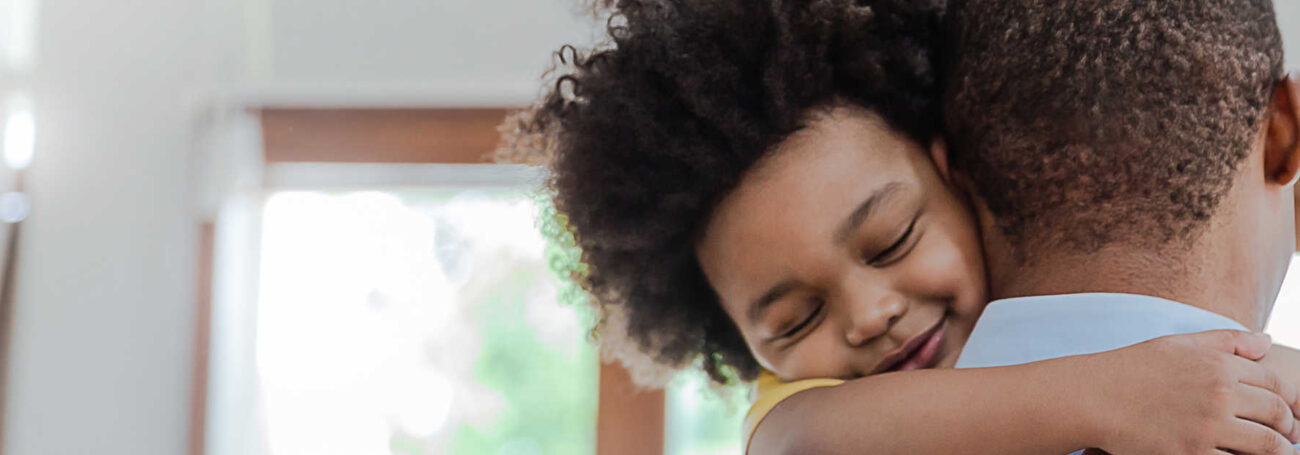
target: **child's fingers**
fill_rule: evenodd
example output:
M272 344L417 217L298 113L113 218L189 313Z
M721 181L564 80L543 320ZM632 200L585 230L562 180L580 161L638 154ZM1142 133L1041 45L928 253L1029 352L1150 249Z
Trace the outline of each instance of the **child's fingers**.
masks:
M1294 384L1282 378L1271 370L1255 362L1239 358L1235 358L1232 363L1238 374L1238 381L1243 384L1266 390L1276 395L1285 403L1293 417L1300 418L1300 389Z
M1238 389L1234 398L1237 403L1235 416L1244 419L1267 426L1292 442L1297 442L1294 438L1297 428L1296 420L1287 403L1278 396L1270 391L1253 386L1241 385Z
M1228 434L1222 435L1220 439L1221 443L1219 448L1241 454L1277 454L1300 455L1299 451L1284 437L1279 433L1268 427L1252 421L1244 420L1237 420L1228 430Z
M1252 360L1258 360L1266 355L1272 345L1271 337L1267 334L1255 333L1233 330L1217 330L1185 335L1192 343L1206 348L1232 354Z

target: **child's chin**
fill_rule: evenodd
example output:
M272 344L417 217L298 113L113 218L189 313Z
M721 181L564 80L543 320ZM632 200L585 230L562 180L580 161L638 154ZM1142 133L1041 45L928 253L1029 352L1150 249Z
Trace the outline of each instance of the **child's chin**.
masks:
M932 368L939 369L949 369L954 368L960 353L960 348L951 346L951 343L945 343L945 346L943 346L938 358Z
M957 355L949 355L940 359L933 367L935 369L950 369L954 367L956 363L957 359Z

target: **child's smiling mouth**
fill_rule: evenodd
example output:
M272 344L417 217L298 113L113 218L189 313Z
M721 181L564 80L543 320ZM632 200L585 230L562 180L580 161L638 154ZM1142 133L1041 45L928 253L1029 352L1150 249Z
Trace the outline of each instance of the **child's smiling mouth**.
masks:
M946 315L934 324L934 326L909 340L902 346L885 356L878 365L872 374L895 371L905 371L931 367L937 359L942 345L947 319Z

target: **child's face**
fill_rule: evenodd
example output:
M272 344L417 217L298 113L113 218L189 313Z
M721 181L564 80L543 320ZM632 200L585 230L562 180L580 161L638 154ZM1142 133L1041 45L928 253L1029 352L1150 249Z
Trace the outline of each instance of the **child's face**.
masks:
M853 378L887 371L952 366L987 300L983 260L974 221L966 205L956 197L923 148L894 131L869 112L854 108L835 108L813 117L807 126L780 144L772 156L759 163L718 206L695 249L704 273L761 365L786 380L820 377Z

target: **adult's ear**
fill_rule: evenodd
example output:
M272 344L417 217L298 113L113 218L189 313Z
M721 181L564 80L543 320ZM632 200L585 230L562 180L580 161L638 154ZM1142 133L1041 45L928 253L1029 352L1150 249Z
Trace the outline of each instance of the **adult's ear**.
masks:
M1294 184L1300 175L1300 85L1294 75L1288 77L1277 84L1274 89L1265 145L1265 175L1269 182L1280 185Z

